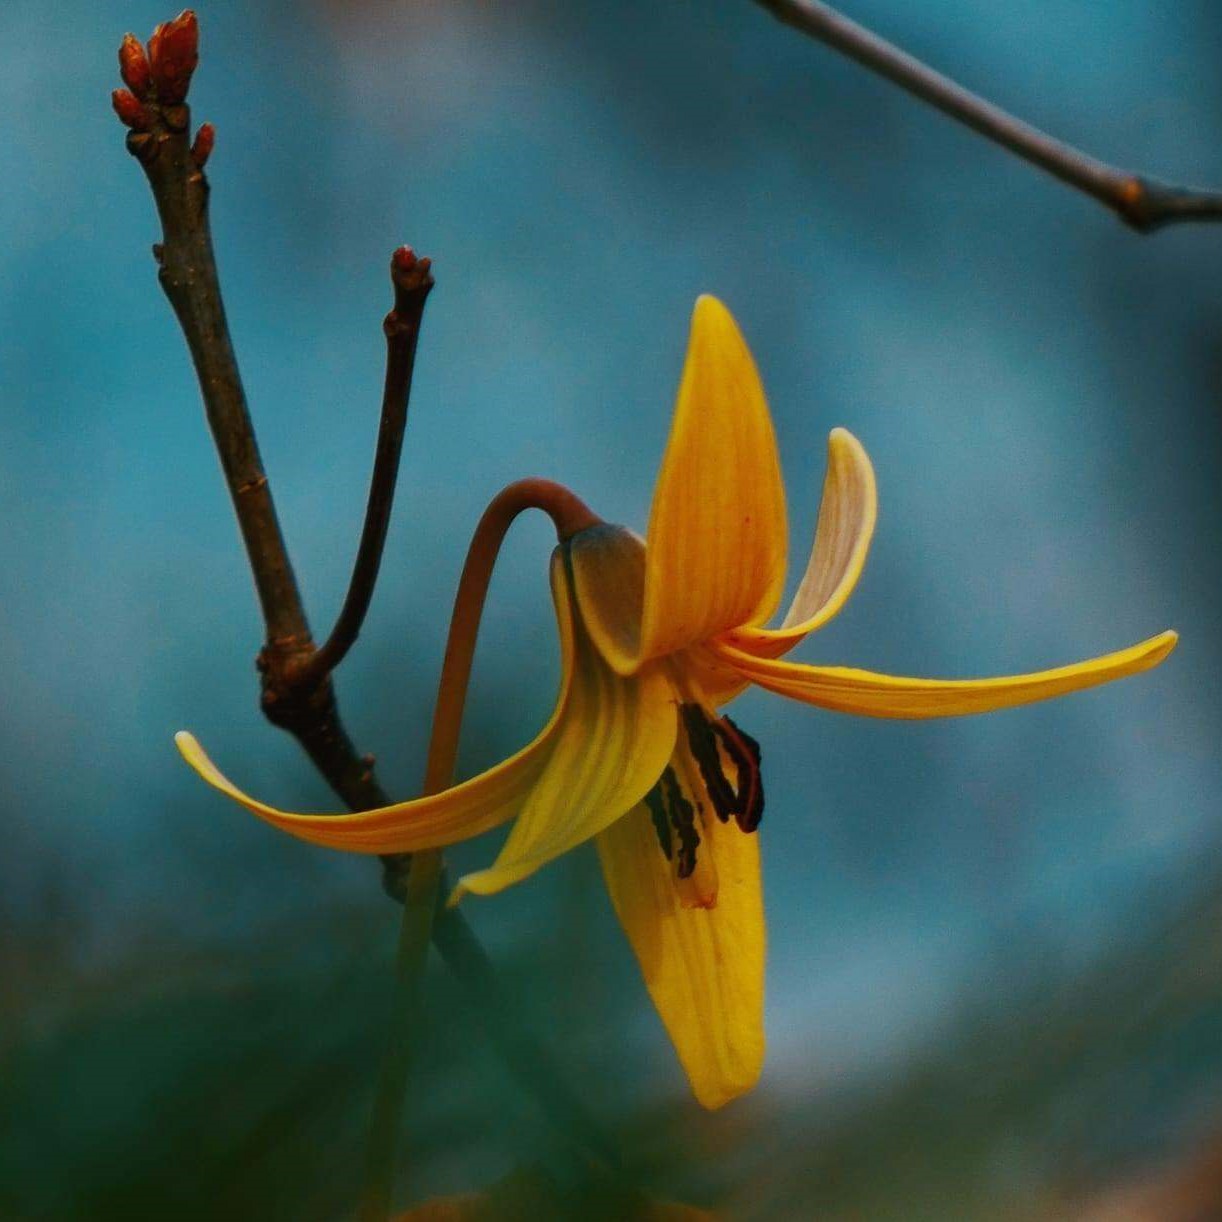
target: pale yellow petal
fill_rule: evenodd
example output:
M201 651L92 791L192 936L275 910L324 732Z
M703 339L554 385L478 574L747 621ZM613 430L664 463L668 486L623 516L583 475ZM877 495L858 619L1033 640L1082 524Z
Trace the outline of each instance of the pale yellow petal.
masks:
M1031 703L1091 687L1152 668L1164 660L1176 644L1178 634L1168 631L1127 649L1076 664L1024 675L972 680L938 680L889 676L852 668L809 666L761 658L724 646L715 646L716 656L735 667L743 677L768 690L810 704L837 711L882 718L917 719L966 715Z
M715 908L682 907L675 888L671 865L662 852L647 809L641 805L599 835L598 845L606 882L615 909L641 967L648 991L668 1032L699 1103L715 1109L754 1087L761 1071L765 1046L763 1026L765 931L757 835L743 833L733 821L723 824L711 819L703 830L699 853L712 853L718 879L718 896Z
M464 892L490 895L528 876L550 861L598 833L641 800L659 779L672 754L677 730L677 711L670 684L660 664L646 665L633 676L624 677L611 670L578 623L575 636L575 658L568 705L546 767L524 804L496 861L490 868L462 877L450 902L456 902Z
M724 638L731 646L765 657L778 657L837 615L853 592L865 564L877 518L877 489L872 463L859 441L849 431L839 428L830 433L828 444L828 464L810 559L794 599L780 629L746 628L730 630Z
M638 535L624 527L605 523L575 533L567 542L577 612L591 639L609 665L626 675L635 669L639 648L647 548Z
M193 736L185 731L176 734L176 742L185 759L209 784L279 829L311 843L359 853L402 853L440 847L476 836L506 821L519 811L545 769L561 733L570 696L574 661L574 625L571 595L561 556L555 557L552 581L561 646L561 689L551 719L534 741L500 764L460 784L436 794L359 813L327 814L303 814L281 811L244 793L219 771Z
M640 645L636 654L621 653L612 663L625 674L645 660L667 654L737 626L762 622L775 610L783 587L787 541L783 484L771 420L755 363L733 318L718 300L705 296L697 302L668 445L655 489L647 536L648 550Z

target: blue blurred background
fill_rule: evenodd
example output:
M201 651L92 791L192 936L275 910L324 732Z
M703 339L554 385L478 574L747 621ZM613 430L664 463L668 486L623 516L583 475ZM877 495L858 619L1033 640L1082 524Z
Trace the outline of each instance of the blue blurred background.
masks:
M882 500L876 544L858 594L802 657L896 672L970 677L1063 663L1177 627L1182 645L1157 673L1048 705L944 724L858 721L748 694L734 713L763 743L770 799L763 835L770 934L767 1071L754 1097L715 1116L696 1114L586 852L468 913L564 1066L629 1148L636 1183L747 1217L1082 1217L1118 1185L1172 1179L1222 1132L1222 990L1218 635L1222 232L1186 226L1139 239L1104 211L768 18L751 0L286 2L205 4L193 112L217 125L212 218L231 323L274 492L316 629L339 607L360 522L379 404L387 254L405 240L436 261L385 574L360 644L337 679L350 730L399 795L417 787L449 606L468 535L485 502L508 480L535 473L568 482L606 517L643 528L695 295L709 290L730 304L754 349L777 421L798 572L814 525L828 429L847 425L874 456ZM351 1202L395 928L371 863L291 843L203 789L172 750L172 732L189 726L244 786L286 807L332 809L334 801L291 741L264 723L256 706L257 609L183 344L153 276L154 208L109 107L118 38L173 15L147 0L6 0L0 11L0 228L0 509L5 523L0 894L0 1212L6 1217L343 1217ZM1032 121L1102 157L1174 181L1222 183L1222 14L1214 4L854 0L850 13ZM412 1113L413 1196L478 1187L528 1162L559 1176L547 1127L496 1063L439 972L432 1103ZM527 740L550 708L557 668L546 584L547 524L530 521L506 549L481 642L462 768L481 768ZM459 869L491 860L492 839L455 852Z

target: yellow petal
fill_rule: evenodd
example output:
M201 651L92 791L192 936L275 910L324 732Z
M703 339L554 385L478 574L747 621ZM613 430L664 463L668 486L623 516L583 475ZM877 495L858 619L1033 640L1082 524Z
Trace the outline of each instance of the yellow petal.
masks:
M638 960L651 997L668 1032L698 1101L707 1108L717 1108L755 1086L761 1071L765 1045L763 1027L765 932L757 835L743 833L733 821L723 824L712 818L703 830L699 853L712 853L718 878L718 896L715 908L681 907L670 864L662 852L647 809L641 805L599 835L598 845L606 883L616 912Z
M874 717L916 719L965 715L1026 704L1088 688L1152 668L1169 654L1179 638L1170 630L1127 649L1072 665L1023 675L977 680L937 680L889 676L851 668L806 666L761 658L724 646L715 646L717 656L737 669L746 678L765 689L826 709Z
M861 443L847 429L833 429L828 442L828 463L811 555L802 581L780 629L745 628L728 631L724 640L733 646L764 657L778 657L837 615L853 592L865 563L877 519L877 491L873 467Z
M567 543L577 612L591 639L609 665L621 673L632 673L639 648L646 562L646 546L638 535L624 527L605 522L575 533ZM634 659L632 666L622 666L623 659Z
M640 643L636 651L620 650L611 663L624 674L641 663L741 625L763 622L776 608L783 584L787 542L784 493L771 420L754 361L731 315L718 300L704 295L694 308L689 346L668 443L655 490L647 535L648 549Z
M670 759L676 738L677 712L669 681L660 665L645 665L635 676L624 678L609 668L578 622L575 633L575 657L568 704L546 767L526 800L496 861L490 868L461 877L450 902L455 903L466 892L489 895L525 878L558 856L597 834L636 804L654 786Z
M184 731L176 734L176 742L185 759L208 783L271 824L303 840L328 847L363 853L401 853L440 847L481 834L511 818L523 804L543 772L560 737L573 682L574 658L574 626L571 595L562 557L557 553L552 565L552 585L561 645L561 688L551 719L534 741L502 763L469 780L437 794L354 814L299 814L279 810L245 794L218 770L192 735Z

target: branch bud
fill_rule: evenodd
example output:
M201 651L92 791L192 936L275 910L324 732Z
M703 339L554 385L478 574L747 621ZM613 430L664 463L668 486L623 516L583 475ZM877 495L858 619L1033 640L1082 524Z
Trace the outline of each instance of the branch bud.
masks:
M133 34L129 33L124 36L118 54L121 76L124 82L137 98L146 98L151 88L151 77L150 66L143 47Z
M112 92L112 105L121 122L135 131L148 131L152 126L152 118L147 109L133 93L125 89L117 89Z
M190 151L192 158L198 168L203 169L214 148L215 142L215 127L210 123L205 123L200 126Z
M410 246L401 246L394 251L391 262L391 275L394 286L400 292L418 291L422 289L426 292L434 286L431 274L431 259L418 257Z
M187 9L171 21L157 26L149 41L148 56L151 78L160 102L170 104L182 103L186 98L192 75L198 63L198 24L194 11Z

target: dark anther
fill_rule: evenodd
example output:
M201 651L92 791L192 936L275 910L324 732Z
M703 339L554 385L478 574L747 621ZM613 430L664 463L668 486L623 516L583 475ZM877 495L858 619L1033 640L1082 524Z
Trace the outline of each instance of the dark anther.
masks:
M745 833L757 830L762 817L764 806L761 765L761 750L758 742L735 724L729 716L723 716L715 727L723 746L738 770L737 808L734 814L739 826Z
M673 843L660 782L646 796L645 801L662 851L669 861L673 856Z
M681 710L688 741L719 820L726 823L732 814L743 832L755 831L762 817L764 801L760 765L760 747L753 738L738 728L728 716L713 721L699 704L685 702ZM726 774L722 759L722 750L734 766L737 784L732 784Z
M675 840L678 840L676 870L678 878L688 878L695 869L700 838L696 823L696 808L684 793L674 769L668 767L658 782L645 799L662 850L669 861L675 858Z
M685 702L681 707L681 713L689 744L719 820L725 823L737 806L736 794L723 770L718 751L715 727L699 704Z
M661 781L670 822L678 839L677 876L682 879L689 877L695 869L700 837L695 825L695 807L685 796L673 769L668 767L664 773Z

